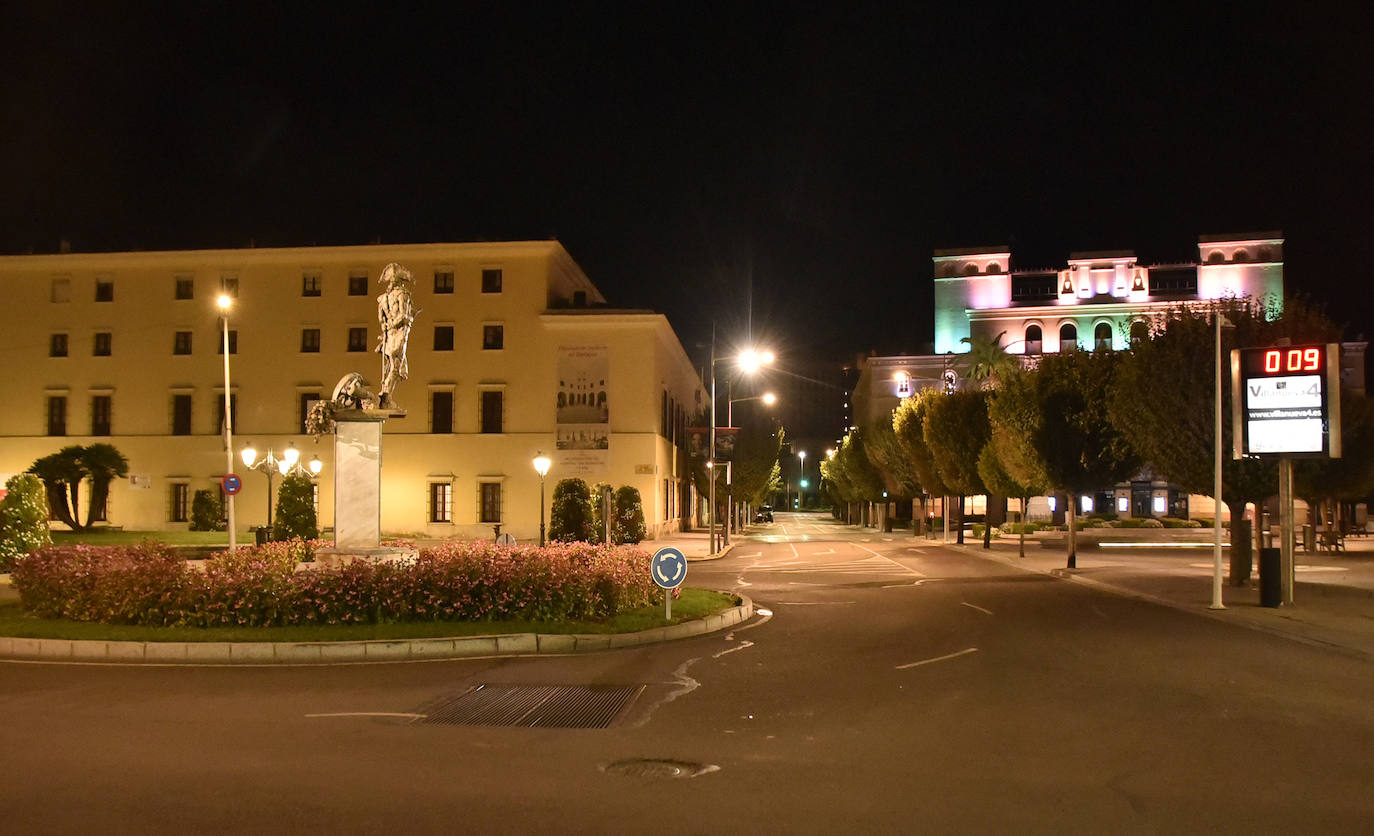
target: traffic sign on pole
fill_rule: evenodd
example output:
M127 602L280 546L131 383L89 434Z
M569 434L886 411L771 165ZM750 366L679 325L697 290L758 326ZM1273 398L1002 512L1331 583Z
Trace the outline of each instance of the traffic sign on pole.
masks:
M652 578L656 584L667 591L665 595L665 619L671 619L671 610L672 590L681 585L687 573L687 559L679 549L666 547L656 551L651 560L650 572Z
M237 494L241 491L242 485L241 477L233 473L229 473L224 476L222 480L222 486L225 493L232 496Z

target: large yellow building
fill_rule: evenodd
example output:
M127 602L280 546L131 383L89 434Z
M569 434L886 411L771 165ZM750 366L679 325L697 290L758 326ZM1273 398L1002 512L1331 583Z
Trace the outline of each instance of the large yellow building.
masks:
M688 416L702 409L704 393L698 376L666 318L653 312L614 310L557 241L520 242L3 256L0 262L0 358L8 378L0 425L0 480L27 469L38 458L71 444L111 443L129 458L131 477L112 486L106 519L127 529L174 529L188 525L190 499L198 489L218 490L227 465L222 432L225 391L221 320L214 300L224 290L235 298L228 320L235 457L246 443L279 453L289 445L324 462L318 488L321 526L333 525L332 443L304 434L304 417L313 399L329 398L338 379L352 371L379 383L377 280L384 265L396 261L414 273L417 317L409 336L409 378L395 394L406 415L383 426L382 531L433 537L489 537L496 523L524 542L538 537L540 481L530 462L541 451L553 457L546 488L567 476L639 488L650 536L676 530L689 515L692 494L682 439ZM268 479L239 465L244 487L235 505L239 529L266 522Z

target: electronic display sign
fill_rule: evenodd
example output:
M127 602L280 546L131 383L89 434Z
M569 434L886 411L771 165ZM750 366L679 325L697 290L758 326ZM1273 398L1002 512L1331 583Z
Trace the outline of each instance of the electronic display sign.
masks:
M1269 455L1311 457L1340 457L1339 345L1332 343L1239 349L1231 351L1234 457Z

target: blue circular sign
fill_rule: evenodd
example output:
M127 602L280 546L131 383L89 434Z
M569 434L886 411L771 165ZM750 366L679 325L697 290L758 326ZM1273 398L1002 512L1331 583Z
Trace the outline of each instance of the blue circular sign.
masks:
M656 551L651 560L651 577L657 585L665 589L671 589L681 585L685 578L687 571L687 560L685 556L680 550L670 547L666 547Z
M242 482L240 477L236 474L231 473L225 475L222 480L222 485L226 494L230 495L234 495L240 492L242 487Z

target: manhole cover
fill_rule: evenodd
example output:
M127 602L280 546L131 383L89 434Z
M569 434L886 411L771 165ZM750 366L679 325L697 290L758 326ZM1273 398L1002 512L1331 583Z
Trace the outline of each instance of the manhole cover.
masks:
M690 778L716 771L720 768L713 765L674 760L658 759L630 759L613 762L602 767L602 771L608 774L644 778Z
M475 686L460 696L440 703L424 711L426 724L482 726L513 726L555 728L606 728L641 691L645 686L557 686L547 685L525 686L483 684Z

